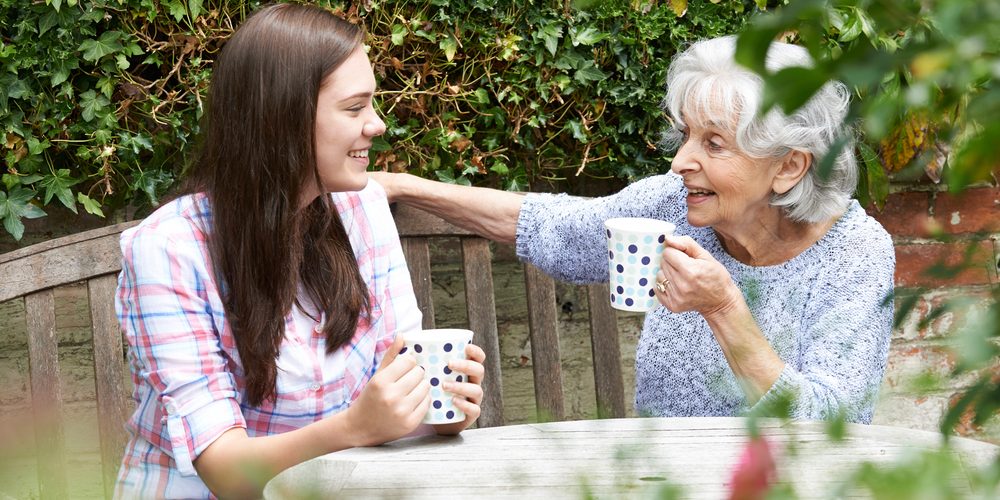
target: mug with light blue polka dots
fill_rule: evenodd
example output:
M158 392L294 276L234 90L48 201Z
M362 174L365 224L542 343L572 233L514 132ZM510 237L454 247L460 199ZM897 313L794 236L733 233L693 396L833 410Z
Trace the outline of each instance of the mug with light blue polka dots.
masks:
M654 288L664 246L665 237L672 234L675 229L674 224L664 221L646 218L615 218L605 221L606 234L608 245L608 259L610 279L610 300L612 307L621 310L637 312L650 311L658 302L655 297Z
M440 424L464 421L466 417L463 411L454 405L453 400L454 394L441 389L444 381L465 382L465 375L451 370L448 366L448 362L453 359L466 359L465 347L472 342L473 332L465 329L431 329L403 334L405 345L399 354L408 353L416 358L418 364L424 368L424 379L431 384L431 405L422 422L426 424Z

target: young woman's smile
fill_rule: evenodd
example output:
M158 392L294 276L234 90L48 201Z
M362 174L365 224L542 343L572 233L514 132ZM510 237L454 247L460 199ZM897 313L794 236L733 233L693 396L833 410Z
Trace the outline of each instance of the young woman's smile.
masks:
M365 188L368 180L366 171L370 162L369 153L373 138L385 133L385 125L374 108L372 100L376 88L376 84L371 65L363 48L358 48L332 73L324 81L317 100L315 132L316 164L322 184L321 192L356 191Z

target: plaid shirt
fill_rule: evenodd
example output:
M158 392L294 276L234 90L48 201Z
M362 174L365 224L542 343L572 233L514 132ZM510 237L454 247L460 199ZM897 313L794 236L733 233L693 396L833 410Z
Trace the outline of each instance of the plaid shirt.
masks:
M333 195L370 293L371 315L362 314L354 337L344 346L327 356L325 336L316 328L300 332L292 310L285 318L285 337L280 347L275 400L251 408L245 401L245 381L236 345L223 308L206 241L213 217L205 195L189 195L162 206L143 222L120 236L123 259L116 303L117 314L128 341L136 409L127 426L130 434L118 480L115 497L204 498L212 496L193 468L193 462L223 431L242 426L251 437L280 433L302 427L346 409L360 394L397 332L420 329L421 319L395 227L382 187L372 181L363 191Z

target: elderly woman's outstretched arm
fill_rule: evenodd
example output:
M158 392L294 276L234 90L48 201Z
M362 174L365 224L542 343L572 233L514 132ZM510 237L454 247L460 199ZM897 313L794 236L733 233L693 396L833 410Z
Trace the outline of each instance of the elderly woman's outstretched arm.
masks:
M384 187L390 202L402 202L429 212L457 226L494 241L513 245L515 239L518 217L523 198L521 194L491 189L456 185L424 179L408 174L400 174L381 172L372 172L368 174Z
M616 217L652 217L675 222L683 219L683 200L663 193L674 193L682 183L680 176L670 174L650 177L637 181L615 194L598 198L583 198L562 194L532 193L527 195L491 189L448 184L405 174L370 172L369 176L383 186L390 202L400 202L428 211L455 225L497 242L516 245L518 257L538 267L554 278L573 283L590 283L608 280L604 220Z

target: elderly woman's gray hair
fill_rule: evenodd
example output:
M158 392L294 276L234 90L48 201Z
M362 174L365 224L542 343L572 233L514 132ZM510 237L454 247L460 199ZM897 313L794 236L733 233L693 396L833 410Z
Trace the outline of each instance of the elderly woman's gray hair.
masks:
M843 122L849 108L850 92L841 82L828 82L804 105L788 116L776 107L760 118L756 116L762 100L763 82L760 76L734 61L736 37L728 36L698 42L676 56L669 68L667 78L667 94L662 105L673 121L673 128L665 133L662 144L669 149L680 147L685 115L705 118L719 116L726 117L721 121L735 137L739 148L749 156L757 158L779 158L794 150L811 153L814 166L840 136L851 137L849 129ZM851 140L839 152L828 175L823 178L817 168L810 168L808 174L792 189L786 193L772 196L771 204L783 207L790 219L811 222L824 221L843 212L856 186L858 173ZM766 66L770 72L792 66L812 66L812 60L805 48L775 41L767 53Z

